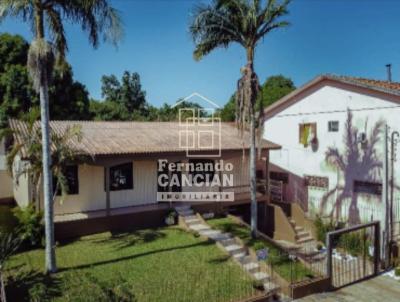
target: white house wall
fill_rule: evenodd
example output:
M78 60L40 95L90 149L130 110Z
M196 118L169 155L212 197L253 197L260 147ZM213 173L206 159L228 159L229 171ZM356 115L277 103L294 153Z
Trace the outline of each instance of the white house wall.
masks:
M338 173L334 168L328 166L325 161L325 153L329 147L336 147L343 153L345 144L344 139L345 124L347 119L347 108L353 112L353 125L361 131L365 130L368 138L372 128L379 120L383 120L394 130L399 130L399 123L400 109L399 105L391 101L362 93L328 85L324 85L309 95L268 119L264 125L264 137L282 146L280 151L270 152L270 162L280 168L300 177L307 175L329 177L329 189L333 189L337 185ZM299 125L305 123L317 123L318 151L313 152L310 146L306 148L299 143ZM381 211L381 201L379 197L359 196L358 203L360 210L364 209L362 220L369 220L374 213ZM296 190L308 190L304 192L298 192L298 196L308 196L308 202L309 208L319 208L321 199L324 194L323 190L310 187L306 189L300 187ZM339 121L339 132L328 132L328 121ZM381 136L376 149L379 159L382 159L383 141ZM397 183L400 183L400 167L398 161L395 165ZM364 176L354 174L353 180L364 180ZM400 202L398 193L396 195L397 204ZM343 213L347 213L347 209L342 209ZM331 201L337 197L333 194Z

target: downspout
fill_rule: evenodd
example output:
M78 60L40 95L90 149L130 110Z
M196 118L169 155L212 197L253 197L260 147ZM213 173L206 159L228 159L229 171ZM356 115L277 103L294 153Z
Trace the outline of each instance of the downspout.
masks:
M382 189L382 204L385 208L384 226L382 232L382 239L381 248L384 267L388 267L389 263L389 247L388 249L389 241L389 216L388 193L388 126L386 123L384 128L383 153L383 166Z

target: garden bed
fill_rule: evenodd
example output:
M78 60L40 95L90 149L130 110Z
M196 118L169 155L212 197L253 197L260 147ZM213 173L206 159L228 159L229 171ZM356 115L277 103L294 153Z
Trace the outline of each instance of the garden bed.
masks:
M198 238L176 227L153 229L114 234L105 233L84 237L73 242L59 245L56 250L59 272L50 278L43 274L44 262L44 251L40 249L18 254L11 259L6 268L6 290L10 301L43 301L47 300L66 301L134 301L170 302L181 301L199 302L212 301L233 301L242 300L260 294L254 287L254 283L242 270L211 242Z

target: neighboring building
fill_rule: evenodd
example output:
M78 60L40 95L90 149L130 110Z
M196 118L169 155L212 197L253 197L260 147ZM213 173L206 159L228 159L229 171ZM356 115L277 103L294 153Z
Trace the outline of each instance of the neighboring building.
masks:
M373 219L385 220L385 205L382 199L382 169L384 149L383 131L386 123L389 127L389 137L394 130L400 131L400 83L329 75L324 75L314 79L267 108L265 112L264 138L273 141L282 146L281 150L270 154L270 177L273 183L283 184L283 199L290 202L300 202L310 215L320 214L327 215L353 223L369 221ZM394 171L393 204L394 226L397 230L400 222L400 196L399 192L400 176L400 166L398 161L393 164ZM326 161L328 153L331 164ZM391 155L389 155L389 168L391 165ZM389 185L389 201L391 187Z
M66 171L69 189L69 194L61 204L59 197L54 205L56 220L62 220L89 217L97 217L112 212L122 213L137 206L152 206L157 205L157 192L228 191L235 192L234 202L244 201L249 203L248 144L248 135L240 136L237 129L231 124L223 123L214 126L216 133L213 137L214 141L220 139L220 144L209 144L210 127L197 126L193 131L199 131L198 141L190 143L192 157L186 157L186 150L182 148L182 139L188 136L182 136L182 125L176 122L106 122L84 121L51 121L50 125L52 130L61 133L70 125L81 125L82 141L70 141L71 146L83 154L88 155L87 160L69 165ZM174 163L210 163L214 166L220 159L232 164L233 183L231 186L195 187L180 185L175 185L171 187L159 187L158 178L161 172L158 168L158 162L161 158ZM14 196L18 205L27 205L32 199L32 184L26 176L15 180ZM262 156L267 159L269 150L279 149L279 145L263 140L262 147ZM18 133L28 131L24 122L16 120L10 120L10 127ZM30 164L26 160L26 156L23 149L20 157L14 164L14 170L23 164ZM221 157L205 157L204 155L221 145ZM177 172L179 179L187 172ZM14 140L19 141L21 136L16 135ZM39 206L43 209L43 197ZM202 173L200 170L192 173ZM110 186L105 186L108 181Z

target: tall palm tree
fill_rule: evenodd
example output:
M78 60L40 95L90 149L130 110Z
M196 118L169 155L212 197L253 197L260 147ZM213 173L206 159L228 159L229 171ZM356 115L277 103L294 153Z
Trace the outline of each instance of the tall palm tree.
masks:
M28 67L33 80L35 89L39 93L41 110L41 118L43 170L43 183L45 214L46 260L46 272L51 273L56 271L54 239L52 192L52 177L50 168L51 164L50 148L48 87L54 66L59 67L65 66L65 56L68 49L64 26L65 20L81 25L83 31L88 33L90 43L95 47L98 46L100 37L103 36L104 40L116 43L121 35L121 23L117 11L109 5L107 0L17 0L0 0L0 22L9 16L18 18L29 24L33 31L34 39L30 46L28 57ZM46 39L46 33L50 35L50 43Z
M226 48L233 43L238 43L246 50L247 65L241 70L243 75L238 82L236 96L236 122L242 133L245 128L250 127L250 179L251 201L251 232L253 237L257 237L257 212L256 189L256 120L255 107L259 90L258 78L254 70L254 60L255 50L260 41L269 33L279 28L286 27L289 23L280 19L288 13L287 7L290 0L279 1L275 0L215 0L209 5L200 5L196 7L190 28L190 32L195 43L194 58L198 61L217 48ZM259 126L262 127L262 114L259 114Z

